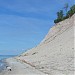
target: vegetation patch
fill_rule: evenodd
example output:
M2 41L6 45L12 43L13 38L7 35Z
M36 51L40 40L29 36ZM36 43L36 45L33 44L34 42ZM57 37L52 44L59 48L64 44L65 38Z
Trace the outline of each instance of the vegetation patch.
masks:
M66 12L65 17L64 14L63 10L61 10L58 12L57 13L57 19L54 20L54 23L58 23L68 18L70 18L74 13L75 15L75 5L71 6L69 10L68 11L69 5L67 3L64 8Z

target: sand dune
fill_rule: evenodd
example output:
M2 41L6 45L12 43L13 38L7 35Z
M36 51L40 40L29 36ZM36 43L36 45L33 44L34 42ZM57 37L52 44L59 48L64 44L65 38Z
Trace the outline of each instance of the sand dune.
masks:
M4 71L0 73L0 75L74 75L75 68L74 67L74 37L75 39L74 35L75 23L75 19L74 21L75 13L72 17L65 20L57 24L51 28L49 32L43 40L38 46L33 48L22 54L21 55L14 58L6 59L6 61L12 69L12 71L9 71L5 69Z
M74 75L74 27L75 23L74 25L75 19L74 20L75 15L75 13L72 17L65 20L57 24L51 28L49 32L43 40L38 46L33 48L34 49L29 50L21 55L22 56L16 58L23 61L25 61L32 66L33 66L37 69L43 72L44 73L51 75L72 75L72 74Z

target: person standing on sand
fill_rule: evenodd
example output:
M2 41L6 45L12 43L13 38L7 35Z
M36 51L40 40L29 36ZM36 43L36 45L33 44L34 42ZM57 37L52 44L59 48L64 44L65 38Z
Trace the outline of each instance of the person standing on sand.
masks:
M6 69L9 71L11 71L11 67L7 66L6 65Z

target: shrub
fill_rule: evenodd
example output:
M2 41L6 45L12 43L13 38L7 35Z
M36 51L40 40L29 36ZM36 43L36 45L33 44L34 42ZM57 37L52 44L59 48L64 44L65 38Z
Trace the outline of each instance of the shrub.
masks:
M58 12L57 13L57 19L54 20L54 23L57 23L66 19L72 16L75 12L75 6L74 4L66 14L66 16L63 16L63 10L61 10Z
M75 12L75 5L73 5L67 13L66 16L71 17Z
M57 19L53 21L55 22L53 23L58 23L63 20L61 19Z

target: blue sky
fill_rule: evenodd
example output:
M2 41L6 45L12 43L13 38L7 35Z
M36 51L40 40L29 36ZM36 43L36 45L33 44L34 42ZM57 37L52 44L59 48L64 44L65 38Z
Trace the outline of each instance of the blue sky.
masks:
M47 33L49 31L50 27L52 27L54 25L53 21L56 17L56 12L63 8L65 3L69 3L69 6L73 5L74 1L75 0L0 0L0 55L6 55L13 54L11 55L15 54L13 55L19 54L25 51L26 50L31 48L34 47L40 43Z

